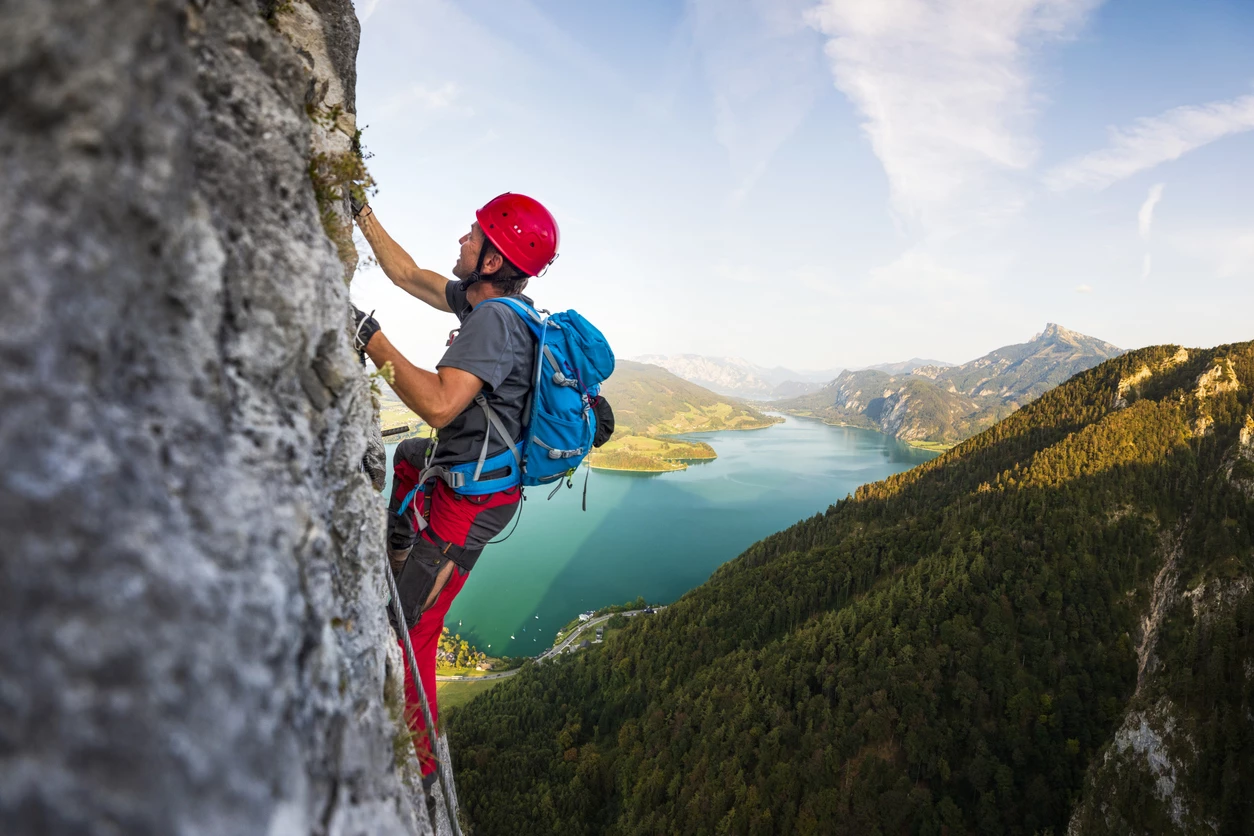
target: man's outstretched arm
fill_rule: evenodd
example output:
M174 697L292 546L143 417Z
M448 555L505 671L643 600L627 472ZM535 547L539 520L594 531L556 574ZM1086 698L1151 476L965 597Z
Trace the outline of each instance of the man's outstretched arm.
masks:
M436 272L419 267L409 254L395 242L378 221L371 206L365 206L356 217L358 225L370 246L383 271L393 283L410 294L440 311L451 312L445 296L445 288L449 279Z
M378 368L382 368L385 363L391 362L395 373L392 388L404 403L429 425L437 429L444 427L467 407L482 388L483 381L471 373L452 367L441 367L437 373L428 372L415 366L402 356L381 331L369 338L364 350Z

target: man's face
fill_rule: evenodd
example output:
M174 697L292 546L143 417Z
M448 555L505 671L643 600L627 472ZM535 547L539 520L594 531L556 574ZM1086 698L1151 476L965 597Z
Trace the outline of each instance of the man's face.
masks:
M452 271L453 275L459 279L465 279L474 271L484 239L483 233L476 221L467 233L459 239L460 247L459 257Z

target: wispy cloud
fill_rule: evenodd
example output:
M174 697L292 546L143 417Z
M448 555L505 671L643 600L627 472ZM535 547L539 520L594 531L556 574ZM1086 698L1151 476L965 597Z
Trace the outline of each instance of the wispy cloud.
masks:
M796 131L824 86L819 38L807 27L804 11L810 0L687 0L694 47L714 98L716 139L725 148L737 184L733 199L742 198L759 178L780 146Z
M1143 280L1147 279L1150 275L1152 268L1152 258L1150 254L1146 253L1143 259L1141 278Z
M1091 286L1087 284L1079 284L1075 289L1076 292L1082 294L1090 294L1093 290Z
M1178 158L1188 152L1229 135L1254 129L1254 94L1232 99L1171 109L1157 116L1138 119L1127 128L1111 128L1109 147L1062 164L1049 172L1044 180L1051 189L1061 191L1077 187L1103 188L1117 181Z
M1173 250L1191 259L1215 278L1229 280L1254 279L1254 228L1247 224L1237 226L1223 226L1212 224L1191 229L1174 230L1169 240ZM1253 288L1254 284L1245 284L1244 289ZM1249 309L1247 304L1242 311Z
M868 276L870 288L881 290L889 289L897 293L931 295L940 297L969 294L979 290L985 283L983 277L946 266L936 255L924 249L915 248L906 252L890 263L873 269Z
M894 207L903 216L932 230L954 225L957 219L977 221L1014 212L1023 202L1019 189L1004 176L1029 168L1038 156L1031 130L1034 100L1028 59L1034 44L1072 35L1101 0L880 0L824 0L809 14L812 24L830 38L826 48L836 85L862 113L864 130L889 179Z
M373 14L377 9L382 0L354 0L355 11L360 22L365 23Z
M1222 278L1254 277L1254 230L1237 236L1224 247L1218 269L1218 274Z
M449 81L438 84L415 82L389 96L383 104L381 110L386 116L404 110L420 110L429 113L442 112L446 115L464 117L473 115L473 108L464 102L463 91L457 83Z
M1146 199L1141 206L1138 212L1138 226L1141 239L1149 240L1155 208L1161 200L1165 184L1159 182L1150 188Z

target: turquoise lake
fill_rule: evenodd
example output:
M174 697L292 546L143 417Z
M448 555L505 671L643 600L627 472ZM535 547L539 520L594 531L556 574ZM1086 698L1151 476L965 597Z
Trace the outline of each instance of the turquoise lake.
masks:
M517 528L505 541L487 548L451 609L445 625L491 655L535 655L551 646L556 631L580 612L643 597L651 603L670 603L707 579L715 568L737 556L757 540L822 511L863 484L879 480L935 457L879 433L789 417L785 423L759 430L694 433L683 438L710 442L719 458L675 473L643 474L591 471L587 513L580 509L585 470L580 471L573 490L562 488L550 502L548 488L528 489Z

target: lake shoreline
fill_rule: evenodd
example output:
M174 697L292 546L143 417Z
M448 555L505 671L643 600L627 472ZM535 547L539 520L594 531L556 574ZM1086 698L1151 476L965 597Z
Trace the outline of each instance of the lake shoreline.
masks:
M626 473L664 473L679 472L687 469L687 463L681 462L675 462L679 466L666 468L616 467L612 466L596 465L588 464L589 468L594 471Z
M820 512L864 484L882 479L936 456L875 432L826 426L820 421L789 420L758 433L719 431L690 434L689 439L707 441L717 449L717 458L663 476L648 472L608 471L591 480L585 512L580 484L547 502L548 490L530 491L518 526L511 524L509 537L488 548L445 619L465 640L491 656L532 657L551 645L555 631L584 611L642 596L649 601L676 601L756 541ZM680 455L680 446L671 438L671 454Z
M907 445L913 448L929 452L943 453L953 449L963 442L938 442L903 439L884 432L876 426L840 421L832 421L813 414L802 414L789 412L784 414L790 417L817 421L827 426L865 430L871 431Z

